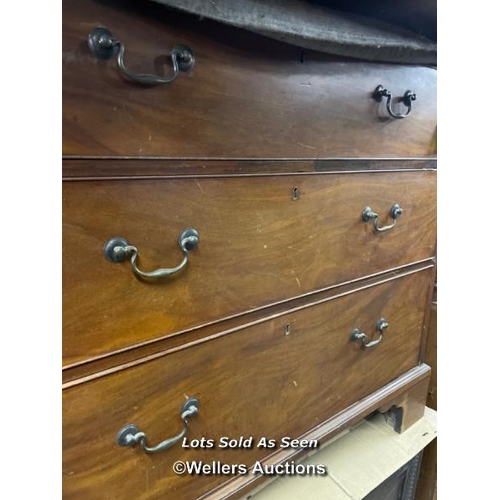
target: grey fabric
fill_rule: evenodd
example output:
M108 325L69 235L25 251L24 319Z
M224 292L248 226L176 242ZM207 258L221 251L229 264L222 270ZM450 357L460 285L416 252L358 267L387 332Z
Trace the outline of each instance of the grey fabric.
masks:
M270 2L263 0L153 0L159 3L187 12L242 28L279 40L302 47L332 54L369 60L399 63L428 64L435 65L437 60L437 45L431 41L401 28L369 18L343 12L302 0L279 0Z

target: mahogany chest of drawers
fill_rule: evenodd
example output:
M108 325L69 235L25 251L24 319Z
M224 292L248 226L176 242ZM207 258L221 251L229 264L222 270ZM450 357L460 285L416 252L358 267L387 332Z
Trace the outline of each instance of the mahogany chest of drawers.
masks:
M156 6L129 2L63 1L63 497L69 499L240 498L267 478L251 472L251 465L294 463L310 450L306 444L271 448L256 445L261 438L287 443L296 439L319 445L376 410L393 412L399 432L419 418L424 407L430 369L422 362L435 267L436 219L436 76L433 68L363 62L309 52L236 29L221 26ZM133 82L117 69L116 52L124 46L123 65L130 74L172 72L170 50L177 44L190 48L191 59L183 53L175 62L181 69L171 83L152 86ZM373 98L378 84L402 97L409 89L418 99L388 105ZM175 473L178 463L218 464L211 474ZM107 28L120 42L105 43L95 35L94 28ZM231 439L252 444L235 448L223 445ZM109 59L96 57L96 45L109 51Z

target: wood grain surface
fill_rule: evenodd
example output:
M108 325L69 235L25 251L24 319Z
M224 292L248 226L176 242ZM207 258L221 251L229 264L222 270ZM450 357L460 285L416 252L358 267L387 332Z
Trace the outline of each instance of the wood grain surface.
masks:
M230 478L222 475L194 476L176 476L171 470L176 460L253 464L277 450L256 447L236 450L210 449L183 449L178 445L155 455L146 455L138 448L119 448L114 441L116 433L127 423L133 423L146 433L151 446L180 431L180 407L187 395L200 398L200 414L190 420L189 439L250 436L280 440L284 437L298 437L418 365L424 314L432 284L433 270L427 270L295 313L290 314L218 339L208 339L202 344L173 353L128 370L74 387L63 391L63 497L70 499L106 498L119 500L160 498L175 494L176 499L194 499ZM349 341L351 329L358 327L370 336L376 336L375 325L382 315L390 323L380 344L369 350ZM291 325L288 336L285 325Z
M350 61L325 54L310 52L248 32L169 10L152 2L79 0L63 0L63 23L62 42L63 154L73 156L106 156L238 158L431 157L436 156L436 71L431 68ZM188 45L195 54L196 63L190 74L181 74L172 84L146 87L125 80L118 72L115 60L97 60L87 46L88 33L96 26L107 27L125 46L125 64L130 72L168 74L171 70L168 60L171 48L179 42ZM388 117L385 105L372 99L372 92L380 83L393 93L397 113L407 110L398 100L408 89L418 94L410 116L402 121Z
M253 310L350 280L434 256L435 246L436 210L435 171L424 172L333 174L278 177L174 179L164 180L70 182L63 185L63 344L64 366L227 317ZM136 279L129 263L113 264L104 259L102 251L105 241L116 236L122 236L139 249L139 266L145 270L176 266L183 258L176 240L185 227L193 227L200 232L200 247L191 253L187 267L174 278L148 282ZM380 214L380 224L390 223L389 210L396 201L405 210L394 228L386 233L375 233L371 224L361 222L361 213L367 205ZM299 200L292 200L293 187L298 187Z
M179 334L170 335L114 352L110 354L64 367L62 373L63 389L117 372L147 362L184 347L187 345L192 346L204 342L207 337L216 338L235 333L243 328L256 325L266 321L271 317L277 318L291 312L296 312L384 283L427 269L434 269L433 259L427 259L416 263L386 270L368 277L359 278L337 286L325 288L321 291L295 298L269 306L264 309L257 309L241 315L234 316L185 331ZM427 325L427 314L423 325ZM421 347L421 359L423 359L423 352Z
M380 159L376 160L363 158L352 159L266 160L215 160L211 159L183 160L168 160L145 157L109 158L94 157L85 159L67 158L63 159L62 166L63 181L93 180L98 179L106 180L151 178L203 176L252 175L273 175L296 174L320 172L342 172L375 171L397 172L403 170L421 170L436 169L437 161L432 159Z

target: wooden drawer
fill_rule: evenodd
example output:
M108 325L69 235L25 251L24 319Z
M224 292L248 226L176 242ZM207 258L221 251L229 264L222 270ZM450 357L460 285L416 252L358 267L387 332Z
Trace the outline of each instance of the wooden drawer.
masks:
M432 68L351 61L308 51L240 30L197 18L166 9L151 2L102 2L94 0L63 0L63 56L62 79L63 113L63 155L106 157L114 156L186 158L355 158L433 157L436 153L436 71ZM175 44L181 43L190 46L196 60L194 68L166 86L146 87L127 81L118 73L115 60L97 60L86 45L89 33L96 25L108 28L126 47L124 62L132 73L169 73L168 55ZM379 83L391 91L396 101L409 89L417 94L410 116L403 120L390 118L383 103L377 103L371 96ZM397 113L407 111L402 104L394 104Z
M179 409L187 395L200 400L200 413L189 421L188 439L211 439L248 437L280 440L284 437L296 438L418 365L425 312L432 286L432 269L426 269L319 303L269 319L227 335L202 339L194 345L166 352L147 362L137 362L136 366L63 390L63 494L66 499L87 499L91 498L128 499L164 498L175 492L175 499L194 499L232 477L223 475L177 476L171 470L176 460L251 464L268 456L277 450L254 446L250 449L183 449L179 443L164 451L147 455L137 446L120 448L114 443L117 432L127 423L136 425L147 434L150 447L180 431ZM350 342L351 331L356 327L376 338L375 325L382 316L389 324L382 341L374 347L363 349L358 342Z
M219 320L413 262L434 256L436 217L435 171L405 172L396 173L377 172L249 177L67 182L63 186L63 356L67 365ZM146 270L176 266L183 258L176 239L185 227L195 228L200 234L199 248L191 252L187 267L174 278L151 282L134 278L129 261L114 265L104 258L102 249L108 239L118 236L124 237L139 250L139 266ZM395 202L405 210L392 230L376 234L371 223L361 221L361 213L367 205L380 214L380 225L393 222L388 213ZM298 200L291 199L294 186L298 189Z

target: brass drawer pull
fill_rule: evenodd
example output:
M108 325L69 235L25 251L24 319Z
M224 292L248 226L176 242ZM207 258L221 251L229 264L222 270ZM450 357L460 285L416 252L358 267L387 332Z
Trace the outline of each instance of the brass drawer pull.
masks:
M179 272L185 267L189 259L189 252L196 249L199 242L199 234L195 229L189 228L181 232L178 239L178 243L184 256L182 262L174 268L162 268L148 272L141 271L137 266L138 250L135 246L129 245L128 241L122 237L116 237L112 238L105 243L103 250L104 255L107 260L113 263L117 263L122 262L130 256L131 267L134 273L141 278L162 278L170 276Z
M372 219L374 230L377 232L383 232L393 228L396 224L396 219L403 213L403 209L401 208L399 204L395 204L391 207L390 216L394 220L392 224L381 227L378 226L379 215L371 210L370 206L365 208L362 213L361 217L363 222L367 222Z
M186 45L175 45L170 53L173 69L173 73L167 77L162 77L152 74L134 74L129 72L126 68L123 61L123 57L125 49L123 43L116 39L108 29L100 27L96 27L88 34L88 45L92 53L99 59L109 59L115 54L115 47L119 47L117 58L118 70L129 80L146 85L155 85L169 83L176 79L179 73L190 71L194 65L195 59L191 50Z
M378 102L382 101L383 97L387 97L386 107L388 112L390 116L396 119L401 119L405 118L410 114L412 107L412 102L416 100L417 97L416 94L409 90L406 91L404 95L401 99L404 104L407 108L405 113L398 114L393 112L391 104L392 98L392 93L381 85L378 85L373 93L373 98Z
M367 342L367 335L361 332L356 328L350 332L350 341L355 342L359 340L364 348L367 348L375 346L381 342L383 338L383 331L388 328L389 325L383 317L378 321L376 329L380 332L379 338L370 342Z
M118 433L116 437L116 443L120 446L128 446L132 447L139 443L144 451L149 454L159 452L172 446L179 441L186 435L188 428L188 423L187 419L198 414L199 408L199 400L196 398L188 398L182 407L181 412L181 418L183 422L183 428L181 432L175 436L165 440L154 447L150 447L146 445L147 436L144 432L140 431L136 425L132 424L125 425Z

